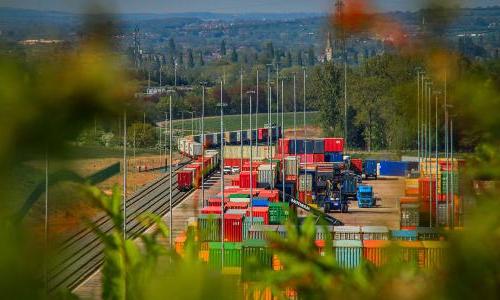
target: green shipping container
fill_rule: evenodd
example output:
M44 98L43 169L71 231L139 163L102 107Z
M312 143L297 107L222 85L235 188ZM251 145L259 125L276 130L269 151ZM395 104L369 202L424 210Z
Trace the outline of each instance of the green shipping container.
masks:
M241 261L242 243L236 242L224 242L224 267L241 267ZM214 269L219 270L222 268L222 242L209 242L209 266Z
M219 215L209 214L202 214L198 216L198 220L197 224L198 224L199 237L201 242L214 241L212 242L220 241L221 237L220 231L221 227L221 219Z
M276 202L273 202L269 203L269 223L273 225L279 225L283 224L287 221L289 212L288 209L288 205L285 203Z
M229 197L230 199L235 198L250 198L250 195L248 194L233 194L229 195Z
M261 272L272 269L272 249L268 247L266 241L262 240L248 240L243 243L242 250L242 279L246 281L254 281L261 278Z
M453 176L453 193L457 195L459 194L459 179L458 174L457 172L453 172L443 171L441 174L441 192L442 194L446 194L446 189L448 185L448 181L447 177L448 175L451 183L451 178L452 174ZM451 184L450 183L450 187L451 187ZM450 192L451 192L451 189L450 188Z
M338 265L343 268L350 269L358 267L361 261L362 255L362 242L358 240L337 240L333 241L333 245L335 258Z
M248 217L244 219L243 224L243 240L245 240L249 239L249 231L252 224L251 220L252 219ZM253 224L259 225L263 225L264 224L264 220L263 217L253 217Z

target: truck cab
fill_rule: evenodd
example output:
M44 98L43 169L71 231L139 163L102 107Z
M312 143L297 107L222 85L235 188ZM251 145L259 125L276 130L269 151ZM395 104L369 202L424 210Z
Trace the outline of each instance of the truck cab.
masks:
M358 207L363 208L370 208L375 206L375 200L373 194L373 190L372 186L368 185L359 185L357 188L357 193Z

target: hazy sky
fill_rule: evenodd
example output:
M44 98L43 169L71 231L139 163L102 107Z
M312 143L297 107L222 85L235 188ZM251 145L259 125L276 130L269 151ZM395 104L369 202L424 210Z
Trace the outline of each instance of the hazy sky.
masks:
M276 13L299 12L327 12L334 0L102 0L98 1L84 0L0 0L0 7L10 7L25 8L79 12L89 7L89 3L97 3L106 8L110 8L114 11L125 13L154 13L197 12L237 13L254 12L272 12ZM425 1L407 0L371 0L377 8L384 11L397 10L414 10L419 7L419 3L423 3ZM500 5L500 0L464 0L459 2L468 7L477 6L483 6Z

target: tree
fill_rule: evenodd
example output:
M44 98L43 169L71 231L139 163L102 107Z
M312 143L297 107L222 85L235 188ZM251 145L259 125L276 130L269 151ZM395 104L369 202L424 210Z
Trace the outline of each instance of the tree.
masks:
M202 51L200 51L199 54L199 64L200 66L204 66L205 64Z
M189 68L193 68L195 66L194 62L193 51L190 47L188 50L188 66Z
M315 104L316 108L319 112L322 125L324 130L329 134L340 135L343 124L342 126L341 108L339 102L342 96L341 77L341 73L332 62L327 62L326 64L316 70L312 75L310 92L310 97L316 99Z
M182 53L179 53L178 58L178 64L181 66L185 65L184 64L184 58Z
M315 54L314 51L314 47L312 46L310 46L308 52L308 62L309 66L313 66L315 64L316 60Z
M289 50L287 53L287 58L286 63L288 67L291 67L293 65L292 56L291 52Z
M225 56L227 53L226 47L226 43L224 39L221 42L220 51L222 56Z
M173 38L170 38L168 44L168 50L170 51L171 55L174 55L176 52L176 47L175 42Z
M302 66L303 66L302 53L300 50L297 53L297 65Z
M266 45L266 49L265 51L267 59L272 60L274 56L274 50L273 43L271 42L267 42Z
M155 128L150 124L136 123L132 123L127 130L129 135L129 146L134 146L134 139L135 141L135 146L141 148L153 147L156 142Z
M236 47L233 46L231 56L231 62L236 63L238 60L238 56L237 52Z

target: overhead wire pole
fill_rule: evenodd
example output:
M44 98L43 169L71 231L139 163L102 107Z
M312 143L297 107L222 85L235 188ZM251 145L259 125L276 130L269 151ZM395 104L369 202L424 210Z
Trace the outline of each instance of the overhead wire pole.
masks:
M439 225L438 202L438 190L437 186L438 182L438 173L439 169L438 158L438 98L439 92L436 92L435 99L435 174L436 182L435 197L436 227Z
M296 74L294 74L293 77L293 104L294 110L293 114L294 140L294 152L295 158L297 155L297 141L296 122Z
M240 72L240 135L239 133L240 141L240 172L241 172L243 164L243 72L241 67Z
M284 151L285 133L284 127L285 129L284 122L284 83L282 78L281 85L281 125L282 135L281 139L282 143L281 144L282 166L282 197L284 202L285 200L285 180L286 182L285 173L285 161L284 159L285 155Z
M173 177L172 170L172 125L173 121L172 116L172 96L170 92L169 107L169 214L170 212L169 228L170 232L169 237L170 247L172 247L173 243L173 217L172 196L172 175Z
M420 164L421 160L420 155L420 111L420 70L418 70L417 73L417 154L419 165L419 170L420 168Z
M221 185L220 183L222 197L221 206L221 259L222 269L224 266L224 133L223 110L224 105L223 102L223 80L221 80L220 85L220 121L221 143L220 147L221 151L221 164L220 168L221 174Z
M124 111L123 120L124 129L123 140L123 238L126 239L127 237L127 215L126 211L127 191L127 119L126 110Z
M256 73L256 106L255 123L255 127L258 128L258 123L259 105L259 70L257 66ZM258 143L257 136L256 137L256 142L255 140L256 148L256 155L258 155ZM253 133L251 129L250 134L250 139L254 138L253 137L252 134ZM251 151L253 151L252 149L251 147ZM257 131L256 134L257 135Z
M304 135L304 139L308 138L307 137L306 120L306 93L306 70L307 69L303 68L303 117ZM305 173L307 178L307 144L308 143L304 142L305 158Z
M269 131L271 119L271 91L270 74L270 70L272 66L272 64L268 64L267 67L267 108L268 106L267 113L267 127ZM271 157L270 148L270 136L271 136L268 131L267 137L268 155L268 159L272 158Z
M279 135L279 91L279 64L277 61L276 66L276 123L274 127L275 127L275 141L276 145L278 143Z
M451 230L453 230L455 225L454 223L455 221L454 197L454 170L453 151L453 118L450 118L450 150L451 166L450 183L451 205L451 220L450 225Z
M428 121L427 132L428 130L427 147L428 159L427 161L430 178L429 199L430 203L430 227L433 227L432 218L432 198L433 196L432 191L433 173L431 167L432 163L431 162L432 151L431 146L431 121L432 117L431 113L432 107L431 103L432 95L432 81L429 86L428 97L427 112L428 116L427 121ZM434 179L435 181L434 188L437 189L437 181L435 177ZM438 199L433 199L436 200Z
M205 155L205 141L204 126L205 106L205 82L202 82L202 102L201 123L201 134L202 154L202 162L204 163L205 159L203 158L205 158L204 153ZM201 206L205 208L205 194L204 179L204 175L202 171L201 190L201 195L202 193L201 202Z
M449 190L450 182L450 174L449 169L450 171L449 152L449 124L448 115L447 92L447 74L445 71L444 94L444 119L445 141L445 157L447 170L446 177L446 224L449 228L450 225L449 220L449 207L450 207L449 203L450 189Z
M253 155L252 146L253 148L252 142L252 138L250 138L250 150L251 148L250 155L250 175L249 179L250 183L250 222L252 226L253 224L253 194ZM246 91L249 96L249 113L250 117L249 120L250 132L252 132L252 117L251 119L252 112L252 94L256 92L254 91Z

